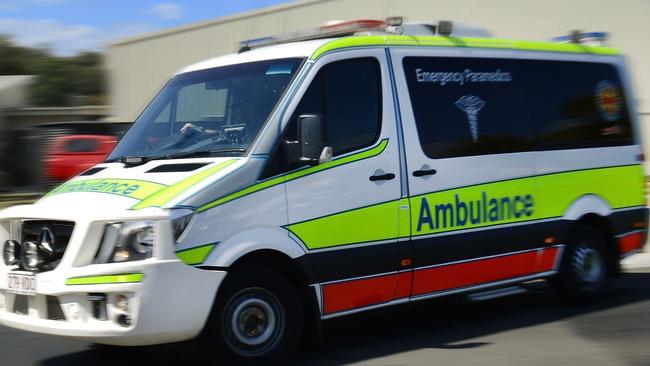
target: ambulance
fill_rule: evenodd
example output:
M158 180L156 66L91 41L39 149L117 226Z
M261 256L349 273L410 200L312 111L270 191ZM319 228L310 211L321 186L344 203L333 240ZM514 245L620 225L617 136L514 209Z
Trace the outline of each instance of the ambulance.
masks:
M135 346L193 340L218 358L262 362L289 356L303 339L317 336L324 321L357 313L459 293L486 298L512 293L529 281L547 280L565 297L585 302L603 293L608 278L620 273L620 260L644 247L647 231L644 160L631 82L623 55L601 43L600 34L573 33L570 37L549 41L520 41L490 38L476 29L457 27L452 23L407 23L393 19L333 22L313 29L243 42L238 52L191 65L174 75L143 111L106 160L57 187L33 204L13 207L0 211L0 324L22 330L74 338L106 345Z

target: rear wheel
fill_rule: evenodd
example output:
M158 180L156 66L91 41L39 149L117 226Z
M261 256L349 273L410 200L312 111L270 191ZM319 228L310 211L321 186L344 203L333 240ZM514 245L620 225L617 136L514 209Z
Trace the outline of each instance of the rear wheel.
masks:
M249 266L232 273L219 292L202 343L204 350L211 352L215 347L219 349L220 357L225 355L233 361L240 363L260 363L280 360L289 356L299 344L303 329L303 312L297 290L292 283L279 273L269 268L258 266Z
M580 226L575 229L570 238L565 250L560 267L559 273L554 282L559 291L571 300L583 301L591 299L601 294L605 288L608 276L607 237L599 230L591 226Z

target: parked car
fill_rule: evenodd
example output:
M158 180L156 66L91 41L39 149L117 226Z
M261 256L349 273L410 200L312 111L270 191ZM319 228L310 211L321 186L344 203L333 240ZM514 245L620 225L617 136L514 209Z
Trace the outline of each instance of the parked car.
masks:
M68 135L62 136L54 137L45 161L45 172L48 179L55 181L62 181L67 180L75 176L91 167L104 161L115 146L117 142L117 138L113 136L101 135Z

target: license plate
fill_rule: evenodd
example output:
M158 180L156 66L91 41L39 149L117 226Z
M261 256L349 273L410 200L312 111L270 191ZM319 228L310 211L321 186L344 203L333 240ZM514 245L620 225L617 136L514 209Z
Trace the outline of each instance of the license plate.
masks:
M7 292L10 293L15 294L32 296L36 295L36 279L35 275L29 274L23 274L9 273L7 276Z

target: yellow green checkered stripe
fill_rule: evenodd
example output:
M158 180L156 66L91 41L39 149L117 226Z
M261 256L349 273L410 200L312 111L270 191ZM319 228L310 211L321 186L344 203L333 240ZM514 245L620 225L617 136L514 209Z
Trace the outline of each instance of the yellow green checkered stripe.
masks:
M320 164L267 180L261 182L225 196L214 201L199 207L198 211L202 212L212 208L270 187L325 170L333 168L342 165L380 155L385 150L388 145L388 139L383 139L375 146L357 153L345 156Z
M326 53L342 49L358 47L387 46L415 46L448 47L483 48L496 49L510 49L514 50L571 53L581 53L603 55L618 55L619 53L616 49L600 46L592 46L568 43L562 43L538 41L523 41L503 39L483 38L464 38L433 36L376 35L374 36L355 36L338 38L321 46L311 55L311 59L316 59Z
M203 181L207 178L211 176L236 162L236 159L231 159L201 171L179 182L158 191L149 196L130 209L137 210L149 207L162 207L176 197L188 189Z
M144 273L127 273L125 274L103 275L99 276L95 276L75 277L67 279L65 282L66 285L92 285L113 284L136 283L142 282L144 278Z
M400 234L398 215L401 199L383 203L342 212L336 214L298 223L291 224L285 227L301 239L309 249L318 249L349 244L394 239Z
M209 255L213 250L216 247L217 243L214 243L191 248L178 251L175 253L177 257L185 263L189 265L199 265L205 262L205 261Z
M142 200L168 186L163 184L140 180L124 179L101 178L99 179L94 179L74 180L64 183L48 193L46 196L69 193L87 192L88 193L101 193L118 195L133 198L138 200Z
M410 206L410 220L407 216L408 210L404 210L405 199L386 202L287 225L286 228L298 237L308 248L313 250L360 243L396 239L396 238L485 227L513 223L562 217L573 202L583 195L592 194L601 197L614 209L644 206L644 192L643 167L639 165L622 166L554 173L513 179L445 190L412 197L408 199ZM457 199L467 202L481 200L484 193L492 197L533 195L534 207L530 216L513 217L492 222L486 221L474 224L469 219L466 225L460 227L452 225L431 228L425 225L418 228L423 200L427 201L434 215L434 205L441 203L453 203Z
M549 174L477 185L425 194L410 198L412 222L412 232L414 236L453 231L461 229L473 228L561 217L573 202L582 196L590 194L604 199L613 210L644 205L644 194L643 167L639 165L629 165ZM429 204L432 216L436 214L433 205L440 203L454 203L457 198L463 202L475 202L482 201L484 191L488 198L524 196L532 193L534 208L530 216L522 215L518 219L512 215L506 219L501 219L495 222L487 220L474 224L470 222L466 225L461 227L449 225L432 229L426 225L417 230L424 197Z

